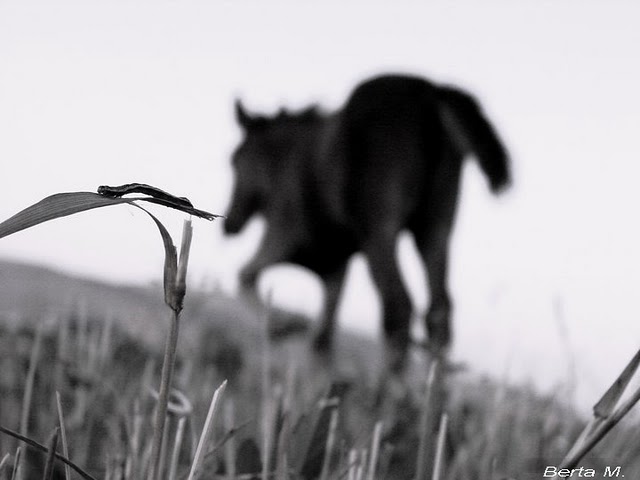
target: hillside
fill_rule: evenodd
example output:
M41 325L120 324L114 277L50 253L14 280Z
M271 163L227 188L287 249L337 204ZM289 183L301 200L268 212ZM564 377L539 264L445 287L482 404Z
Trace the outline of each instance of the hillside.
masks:
M229 458L237 458L237 472L256 473L264 434L265 405L272 404L274 453L304 478L316 478L323 463L323 450L330 427L329 410L339 410L337 450L330 478L342 478L349 467L345 454L357 451L365 457L375 425L380 424L379 478L399 479L412 478L422 436L419 427L426 408L428 359L416 349L404 384L379 383L380 351L376 341L341 332L333 360L316 357L309 348L309 321L283 311L269 312L218 292L188 292L181 328L174 384L193 406L186 440L178 466L186 471L214 389L225 379L229 380L224 419L218 422L218 438L231 439L240 428L236 442L225 447L225 455L211 456L208 470L224 474ZM57 419L51 398L60 390L69 428L71 457L99 478L125 460L144 473L144 451L134 446L150 444L150 430L130 430L141 421L149 426L155 403L149 392L157 383L162 345L168 324L160 286L143 287L114 285L67 275L40 267L0 260L0 426L17 429L30 359L36 349L32 327L44 322L40 363L35 378L29 436L44 443ZM449 414L449 423L443 456L450 479L539 478L547 465L558 465L585 423L562 398L542 397L530 389L506 385L448 365L432 394L437 400L428 409ZM602 471L605 465L624 465L629 479L640 472L634 424L626 420L584 459L584 465ZM16 446L11 438L0 434L0 458L9 459ZM36 466L28 478L41 478L42 459L32 452L26 462ZM338 407L322 399L330 387L339 400ZM314 434L308 450L300 450L301 438ZM0 479L9 478L7 469L0 466ZM264 342L268 330L272 342Z

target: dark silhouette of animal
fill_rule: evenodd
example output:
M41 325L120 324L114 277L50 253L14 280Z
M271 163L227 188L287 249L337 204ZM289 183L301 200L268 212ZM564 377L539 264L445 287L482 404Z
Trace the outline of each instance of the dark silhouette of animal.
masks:
M324 319L314 342L319 350L329 350L335 326L335 315L348 261L357 251L364 254L381 300L383 322L390 367L395 370L403 367L410 338L411 301L403 284L396 257L396 242L400 231L412 232L427 272L431 301L425 318L430 345L435 351L444 352L451 341L450 324L451 300L447 288L447 263L450 238L456 212L463 159L469 154L475 156L493 191L498 192L510 183L509 159L506 150L475 99L458 88L436 84L422 78L398 75L386 75L367 80L357 87L340 110L325 114L314 107L295 113L281 111L273 117L249 114L238 100L235 114L245 136L233 156L235 187L224 225L227 234L238 233L250 217L259 213L266 219L266 230L258 251L240 273L242 286L252 288L262 270L274 264L286 262L300 265L316 273L325 284Z

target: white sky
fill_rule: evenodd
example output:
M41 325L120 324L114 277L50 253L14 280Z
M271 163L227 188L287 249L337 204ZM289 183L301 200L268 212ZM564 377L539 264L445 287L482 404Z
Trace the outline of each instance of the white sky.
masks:
M384 71L407 71L458 84L477 94L513 154L516 188L499 200L492 197L474 163L467 168L454 245L451 285L456 299L456 355L477 368L551 385L567 373L566 351L558 333L558 314L561 310L585 389L601 390L640 344L640 308L637 291L640 281L640 231L635 213L640 199L637 131L640 125L639 6L636 2L552 1L368 2L108 1L49 2L0 0L0 160L2 167L1 220L48 195L60 191L94 190L99 184L149 183L190 199L200 208L224 214L231 188L229 155L240 136L232 117L232 99L240 95L253 110L271 111L283 104L297 108L315 100L327 107L338 107L356 83L368 75ZM115 281L147 282L161 277L162 248L153 223L131 207L116 207L59 220L0 241L0 257L24 259ZM233 287L235 275L257 242L260 225L254 224L239 240L222 240L220 225L197 220L191 268L192 281ZM304 274L269 273L265 280L281 302L313 312L320 303L317 283ZM352 283L342 306L346 324L376 326L377 306L361 262L356 260ZM401 256L420 309L426 300L418 285L422 274L405 244ZM183 217L176 213L158 212L178 237Z

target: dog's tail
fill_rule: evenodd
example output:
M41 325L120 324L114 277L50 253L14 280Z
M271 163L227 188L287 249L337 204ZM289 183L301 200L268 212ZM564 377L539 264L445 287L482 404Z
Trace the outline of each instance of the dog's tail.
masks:
M440 113L446 130L452 140L463 153L475 155L481 168L487 177L492 191L498 192L508 187L511 182L511 177L509 155L490 122L485 116L479 104L472 96L453 87L441 85L438 89L438 99L440 103Z

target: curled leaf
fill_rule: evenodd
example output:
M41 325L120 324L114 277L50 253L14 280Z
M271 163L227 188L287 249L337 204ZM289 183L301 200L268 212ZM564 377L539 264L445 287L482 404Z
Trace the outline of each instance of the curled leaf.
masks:
M178 309L178 302L175 296L175 286L178 268L178 263L177 250L169 233L162 223L151 213L143 207L134 203L134 205L148 214L157 226L162 238L165 251L165 257L163 281L165 302L172 310L177 311L181 310L181 305Z
M185 213L209 220L212 220L220 216L190 206L155 197L131 197L127 198L102 195L91 192L70 192L68 193L60 193L52 195L23 210L0 224L0 238L10 235L53 219L60 218L92 209L125 203L136 205L134 201L144 201L179 210Z

